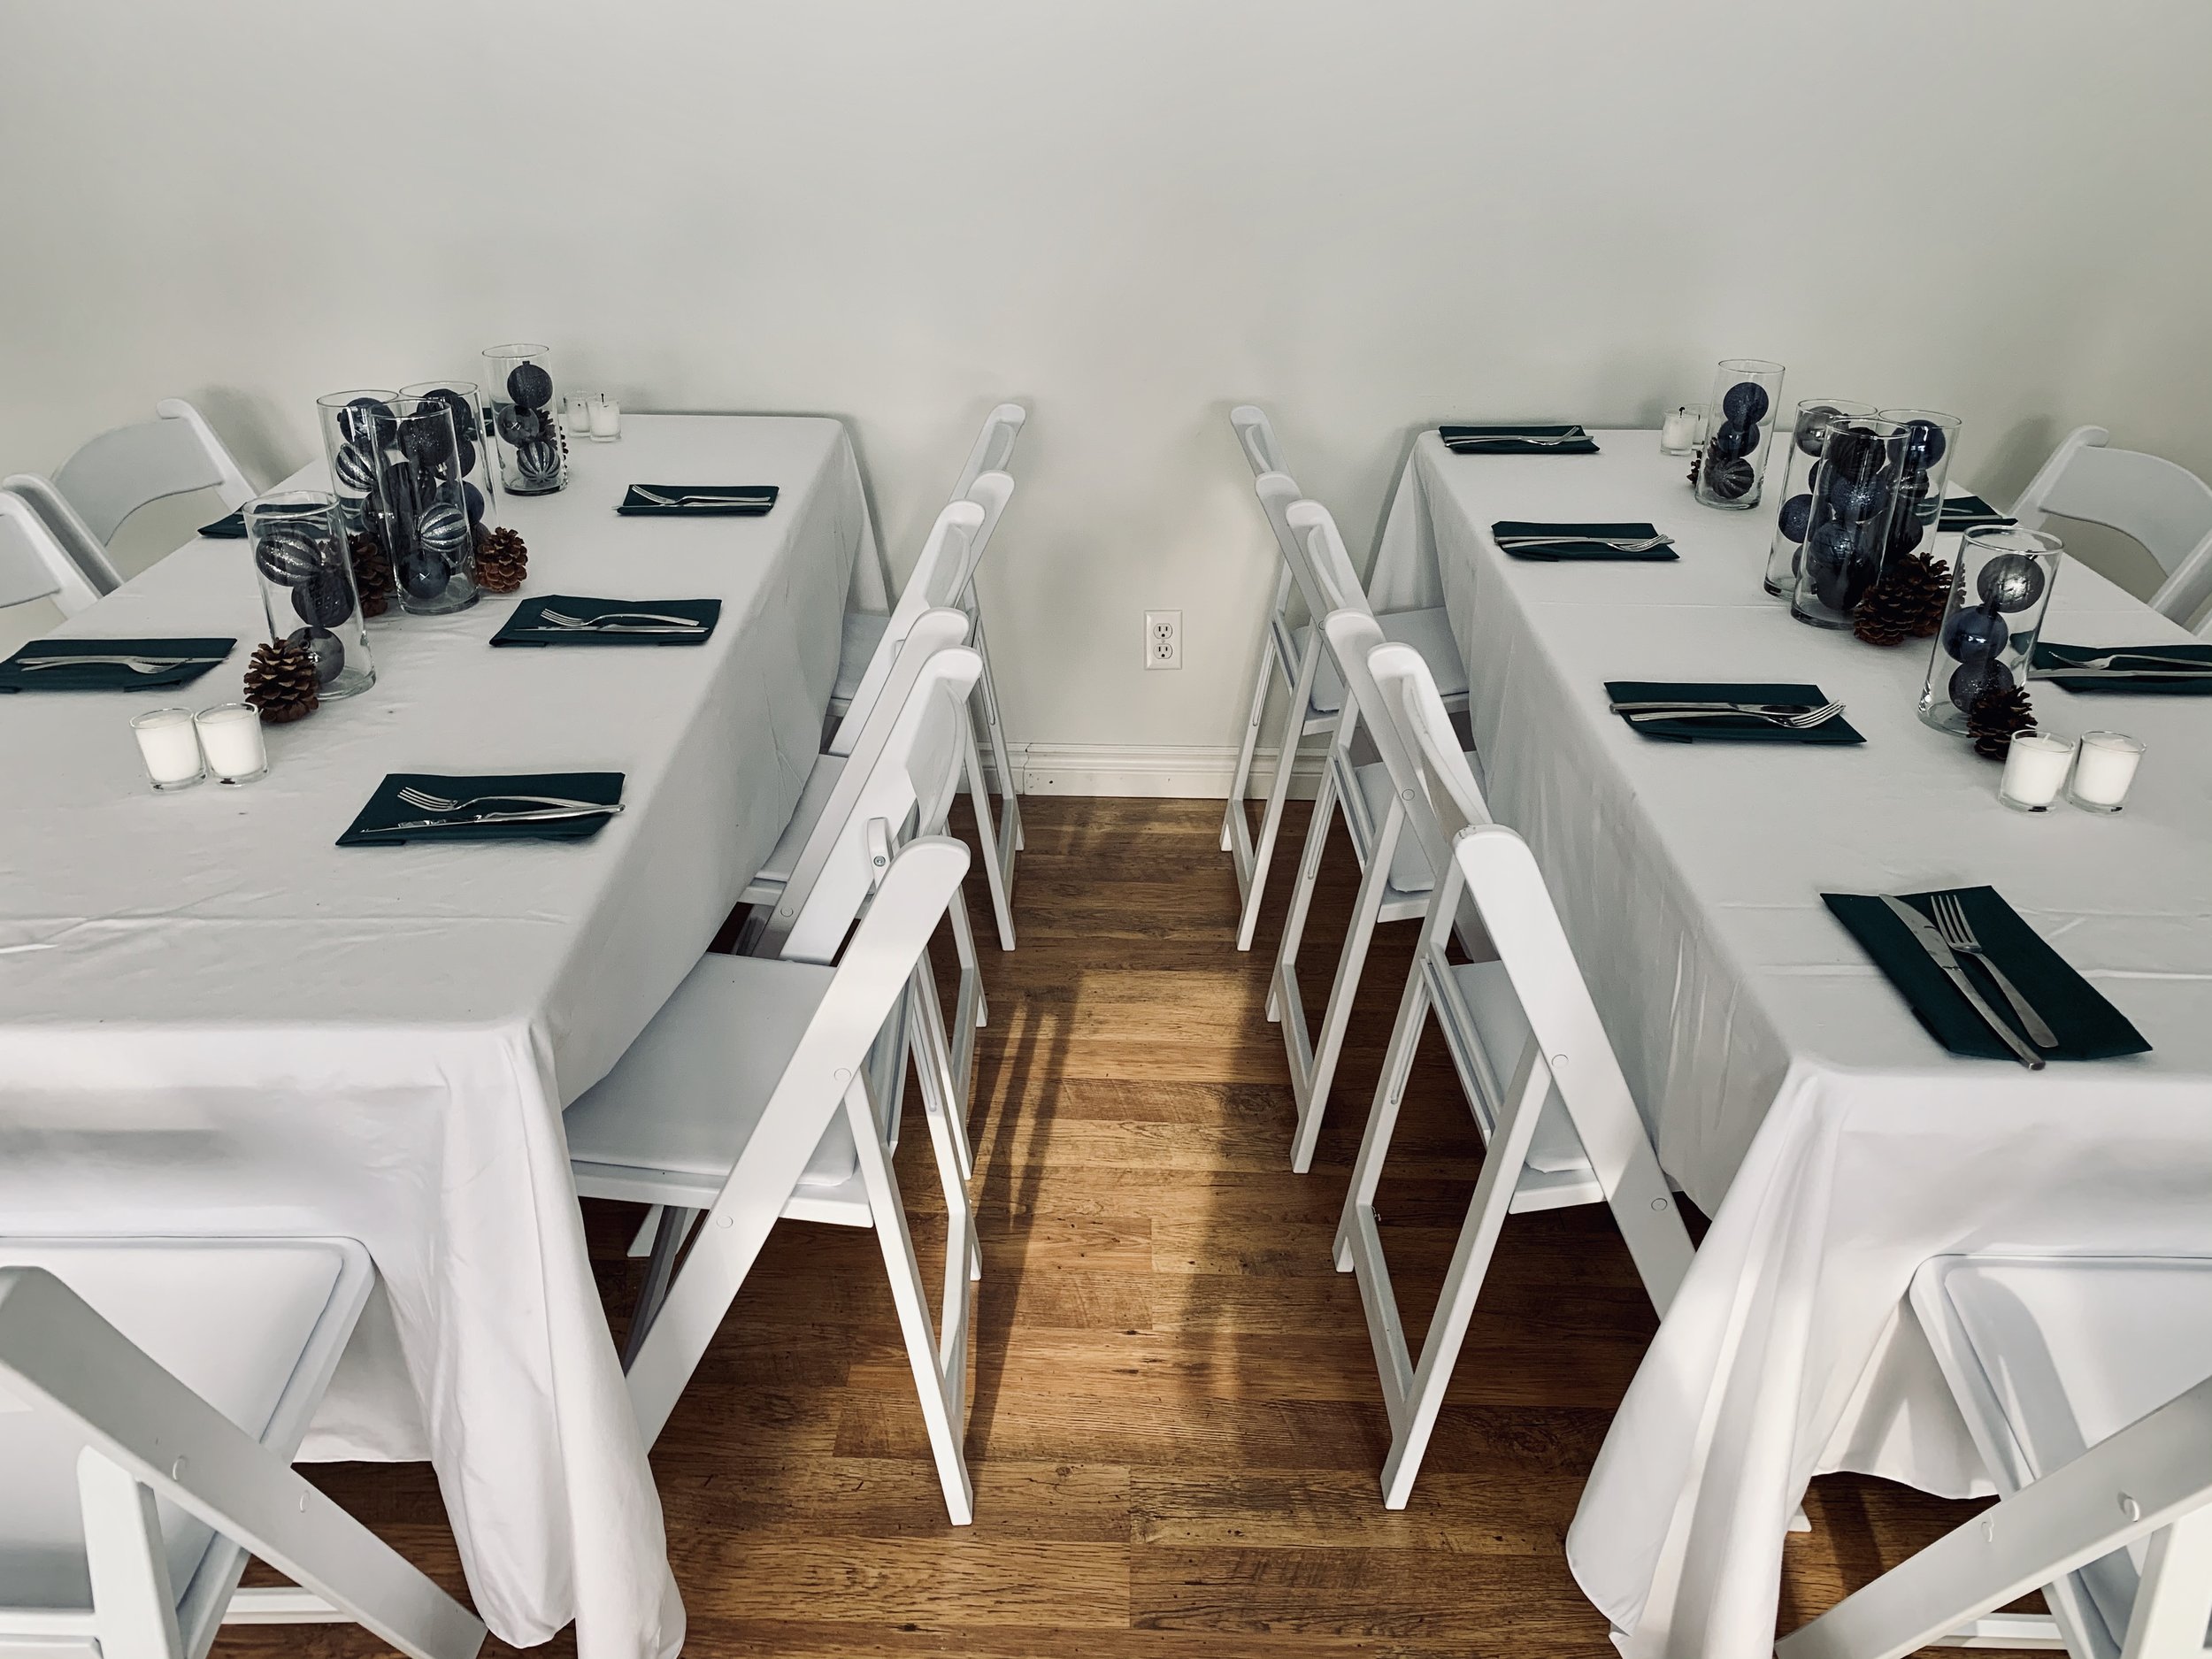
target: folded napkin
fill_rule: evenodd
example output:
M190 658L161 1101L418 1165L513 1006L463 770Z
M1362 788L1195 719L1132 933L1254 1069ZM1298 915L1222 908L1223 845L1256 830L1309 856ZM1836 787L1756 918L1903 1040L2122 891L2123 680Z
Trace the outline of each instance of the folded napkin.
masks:
M2177 669L2202 669L2201 678L2162 678L2143 672L2066 675L2065 668L2082 666L2082 658L2107 653L2111 648L2071 645L2038 640L2031 657L2032 678L2073 691L2194 695L2212 695L2212 644L2165 643L2140 648L2147 655L2111 657L2110 666L2123 670L2154 670L2165 664Z
M618 600L557 595L531 598L522 603L489 642L494 646L696 646L711 637L722 603L718 599L664 600ZM543 623L541 616L546 610L586 621L605 617L624 618L633 626L626 630L572 627ZM657 618L687 618L704 626L679 632Z
M180 687L199 678L231 653L237 641L233 638L98 639L72 638L30 641L0 664L0 693L29 690L151 690ZM121 664L88 664L80 667L27 669L22 665L32 661L57 657L134 655L153 657L192 656L209 659L143 673Z
M1584 537L1628 539L1651 538L1659 533L1650 523L1543 523L1526 521L1498 521L1490 526L1492 533L1509 557L1534 560L1613 561L1660 562L1676 560L1678 556L1671 545L1634 551L1609 547L1601 540L1553 542L1540 547L1524 549L1503 545L1510 537Z
M685 485L651 484L630 487L616 512L624 516L703 517L764 516L772 509L780 494L779 486ZM641 488L675 502L686 497L715 496L714 503L695 501L690 504L660 505L640 495Z
M2058 1048L2040 1051L2051 1059L2091 1060L2148 1052L2150 1047L2128 1020L2046 943L1992 887L1953 888L1975 935L2060 1040ZM1938 1042L1955 1055L2005 1061L2013 1056L1906 927L1877 896L1823 893L1823 901L1908 1002L1921 1024ZM2012 1023L2011 1010L1983 965L1961 954L1963 970L1998 1016ZM1934 893L1900 895L1905 903L1933 918L1930 903Z
M211 523L201 526L197 533L200 536L216 539L243 539L247 534L242 509L232 512Z
M411 830L402 833L380 833L394 826L441 817L464 818L483 812L534 810L534 803L482 797L511 793L613 804L621 801L625 775L619 772L590 772L541 774L454 775L388 774L337 842L339 846L397 845L408 842L534 840L584 841L596 834L610 819L605 816L504 824L456 824L451 826ZM439 814L399 801L398 790L408 786L459 803L478 802L460 813Z
M1494 423L1479 425L1440 426L1438 431L1444 443L1455 454L1517 455L1597 454L1598 447L1578 424ZM1573 437L1576 442L1559 444L1526 442L1527 438Z
M1939 533L1952 533L1978 526L2016 524L2017 519L2000 512L1983 498L1972 494L1948 495L1941 504L1937 526Z
M1680 741L1711 741L1797 743L1820 745L1857 745L1866 741L1839 713L1814 728L1797 730L1756 718L1716 716L1678 720L1657 720L1632 723L1632 729L1646 736ZM1822 704L1829 700L1816 685L1751 682L1668 682L1609 681L1605 687L1611 702L1684 701Z

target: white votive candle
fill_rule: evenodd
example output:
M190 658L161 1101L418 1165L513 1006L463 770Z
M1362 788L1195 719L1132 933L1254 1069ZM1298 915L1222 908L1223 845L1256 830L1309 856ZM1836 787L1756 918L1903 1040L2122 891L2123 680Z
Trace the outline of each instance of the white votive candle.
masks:
M173 790L195 785L204 778L201 752L191 710L180 708L163 708L139 714L130 723L150 780L156 790Z
M2044 812L2056 800L2063 787L2075 752L2071 741L2036 728L2029 728L2012 734L1998 795L2003 804L2028 812Z
M618 438L620 431L620 405L617 401L602 393L592 401L589 411L589 434L594 441L605 442Z
M1671 454L1687 453L1696 447L1701 436L1703 412L1702 406L1684 405L1667 414L1663 422L1661 446L1663 452Z
M2139 740L2112 732L2092 732L2083 736L2069 797L2075 804L2089 810L2108 813L2120 811L2146 747Z
M564 414L566 429L572 435L581 436L588 434L590 425L589 397L586 393L578 392L566 395L564 401Z
M243 784L263 776L268 769L259 711L246 703L218 704L201 711L195 718L199 741L209 767L221 782L227 784Z

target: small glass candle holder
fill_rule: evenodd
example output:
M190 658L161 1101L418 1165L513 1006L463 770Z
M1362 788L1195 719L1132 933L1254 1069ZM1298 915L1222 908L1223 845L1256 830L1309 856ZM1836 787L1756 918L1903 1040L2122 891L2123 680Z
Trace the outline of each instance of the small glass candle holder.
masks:
M193 721L208 770L224 785L242 785L265 776L268 767L259 711L245 703L226 703L200 710Z
M589 394L571 391L563 395L561 401L565 430L572 436L589 436L591 418L591 397Z
M1701 504L1736 511L1748 510L1758 505L1773 426L1786 371L1781 364L1755 359L1724 359L1718 364L1699 452L1695 495Z
M620 437L620 411L619 403L606 393L595 394L588 408L589 436L595 442L613 442Z
M492 419L503 486L514 495L534 495L557 492L568 482L566 441L549 366L549 350L541 344L517 342L485 349Z
M1978 696L2012 692L2025 681L2029 657L2054 591L2063 546L2055 535L2014 526L1986 526L1967 530L1957 550L1951 589L1918 702L1919 718L1932 727L1962 736L1969 734L1968 714Z
M2074 763L2075 743L2041 727L2030 727L2012 733L1997 796L2002 804L2027 813L2044 813L2060 796Z
M256 497L243 507L249 549L259 585L271 639L300 646L316 664L321 698L334 701L353 695L375 684L373 666L364 628L353 558L342 531L341 503L333 494L319 491L287 489Z
M354 564L357 595L365 618L381 616L390 609L396 595L390 559L369 520L369 496L375 477L373 428L377 420L389 416L397 394L389 390L359 389L331 393L316 400L333 490L338 505L340 534Z
M1791 447L1786 464L1786 487L1768 560L1763 584L1768 594L1788 601L1793 595L1801 561L1801 548L1810 526L1820 454L1832 425L1874 417L1877 412L1872 405L1838 399L1807 399L1797 403Z
M1961 419L1940 411L1915 408L1893 408L1880 411L1882 419L1897 421L1913 428L1908 441L1905 473L1900 486L1899 505L1892 521L1885 564L1915 553L1932 556L1947 482L1948 469L1956 452Z
M1661 453L1668 455L1689 455L1696 452L1703 434L1705 406L1700 403L1686 403L1679 406L1663 416L1660 442Z
M179 707L166 707L146 711L133 718L130 724L153 789L166 792L188 787L202 781L205 774L192 710Z
M2121 810L2137 772L2146 745L2132 737L2113 732L2094 731L2082 736L2067 798L2075 805L2089 811L2109 814Z
M1904 424L1876 418L1826 422L1819 461L1808 471L1809 501L1803 545L1791 603L1791 616L1811 626L1834 629L1853 628L1858 604L1879 580L1885 566L1892 519L1908 471L1906 457L1911 431Z

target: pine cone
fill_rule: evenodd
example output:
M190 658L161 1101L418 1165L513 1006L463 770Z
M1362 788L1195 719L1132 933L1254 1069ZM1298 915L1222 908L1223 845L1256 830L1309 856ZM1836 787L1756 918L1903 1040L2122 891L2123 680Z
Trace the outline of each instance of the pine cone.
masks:
M480 589L495 594L507 594L518 591L526 576L527 548L522 537L514 529L503 527L487 533L479 526L475 544L476 580Z
M244 699L259 711L264 724L285 724L302 718L316 710L319 703L319 677L314 659L302 648L280 641L262 645L254 653L244 677Z
M388 611L389 596L396 591L392 564L375 537L365 532L353 534L349 539L349 548L364 617L381 616Z
M1909 567L1918 573L1910 579L1918 584L1923 596L1923 609L1909 630L1915 639L1933 637L1941 625L1952 583L1953 572L1948 563L1921 553L1913 553L1898 561L1899 567Z
M1879 646L1894 646L1909 639L1932 635L1939 623L1949 587L1949 567L1916 553L1893 560L1877 584L1861 601L1855 611L1854 633L1860 641Z
M1989 689L1976 698L1967 712L1968 734L1977 752L1991 759L2002 760L2007 757L2013 734L2035 725L2031 699L2025 691L2016 687L2004 690Z

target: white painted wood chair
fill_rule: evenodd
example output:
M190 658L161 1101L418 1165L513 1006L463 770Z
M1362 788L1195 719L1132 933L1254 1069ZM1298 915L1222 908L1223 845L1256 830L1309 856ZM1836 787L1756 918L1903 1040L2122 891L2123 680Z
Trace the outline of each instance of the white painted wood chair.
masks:
M704 957L608 1076L569 1109L565 1120L579 1193L700 1214L695 1240L657 1310L646 1307L625 1369L646 1444L657 1439L779 1217L876 1229L949 1512L956 1525L972 1519L972 1494L962 1446L974 1234L967 1193L942 1152L938 1162L949 1218L941 1329L933 1329L925 1288L885 1138L885 1125L866 1079L865 1056L911 978L970 861L965 845L949 837L918 838L895 855L837 964L710 954Z
M1290 1158L1296 1172L1310 1168L1374 929L1380 924L1418 919L1426 914L1435 874L1419 840L1405 835L1405 806L1395 796L1390 771L1381 761L1356 764L1356 745L1363 720L1377 747L1389 741L1387 726L1367 677L1363 648L1348 664L1336 651L1326 626L1317 631L1338 682L1352 688L1339 714L1322 785L1312 812L1272 974L1267 1012L1281 1025L1298 1117ZM1310 1031L1297 975L1298 956L1332 824L1340 813L1363 875L1317 1034ZM1298 581L1320 617L1347 611L1372 623L1375 637L1383 637L1380 622L1369 611L1333 519L1317 502L1297 501L1282 505L1283 515L1294 534L1288 549ZM1274 473L1260 481L1263 498L1296 488L1288 478ZM1455 649L1442 672L1456 672L1460 661Z
M998 822L995 830L988 818L979 817L979 830L986 844L993 849L1002 874L995 891L1010 894L1016 857L1025 845L1016 776L1002 725L1002 708L979 599L972 575L959 601L971 620L970 642L982 658L984 669L976 691L977 709L999 787ZM988 472L1010 472L1012 451L1027 417L1024 406L1006 402L994 408L982 425L954 491L955 498L968 498L979 478ZM1002 940L1005 948L1011 949L1010 916Z
M119 577L102 549L93 546L88 553L58 535L47 518L27 496L12 488L0 488L0 610L41 598L50 598L65 617L82 611L119 585Z
M1278 464L1258 472L1265 459L1279 462L1280 450L1262 411L1242 405L1232 416L1248 459L1256 470L1256 489L1275 535L1282 564L1265 624L1248 721L1225 810L1221 846L1231 854L1240 888L1239 950L1250 949L1301 747L1307 738L1335 731L1344 696L1314 621L1294 624L1294 595L1315 620L1334 609L1304 590L1297 576L1299 534L1288 525L1284 512L1302 493ZM1438 608L1381 613L1379 618L1386 636L1413 644L1436 663L1439 680L1455 706L1463 706L1467 686L1446 613ZM1257 836L1254 835L1243 805L1271 687L1279 685L1286 695L1288 709ZM1370 608L1356 573L1350 576L1346 601Z
M1335 1265L1356 1275L1391 1425L1391 1448L1380 1477L1386 1508L1407 1504L1507 1215L1601 1202L1608 1203L1655 1309L1664 1317L1694 1254L1678 1208L1530 850L1516 833L1492 821L1422 657L1405 646L1383 641L1371 618L1346 611L1328 618L1340 657L1355 661L1363 642L1369 679L1391 718L1375 724L1404 818L1441 878L1436 881L1382 1068L1335 1241ZM1418 1359L1409 1355L1386 1263L1374 1204L1412 1065L1432 1009L1435 1013L1486 1153ZM1473 913L1461 931L1473 961L1452 963L1446 949L1464 905Z
M227 511L240 508L257 493L233 457L199 411L186 400L172 398L157 403L154 419L111 430L87 442L53 474L52 486L102 549L112 541L122 522L151 501L202 489L214 489Z
M1909 1299L2002 1500L1775 1645L1780 1659L1892 1659L1924 1647L2063 1647L2078 1659L2202 1659L2212 1619L2212 1260L1966 1255L1934 1257L1916 1274ZM2001 1615L1993 1610L2039 1586L2050 1616Z
M2117 529L2146 547L2165 574L2148 603L2156 610L2185 626L2212 597L2212 486L2170 461L2146 453L2110 448L2108 430L2085 425L2066 436L2016 501L2011 512L2026 529L2039 529L2049 513Z
M357 1622L414 1659L472 1659L486 1636L477 1618L293 1471L290 1463L373 1286L373 1267L353 1240L166 1239L0 1240L0 1652L29 1659L201 1659L222 1624ZM293 1587L239 1589L249 1553L287 1573Z

